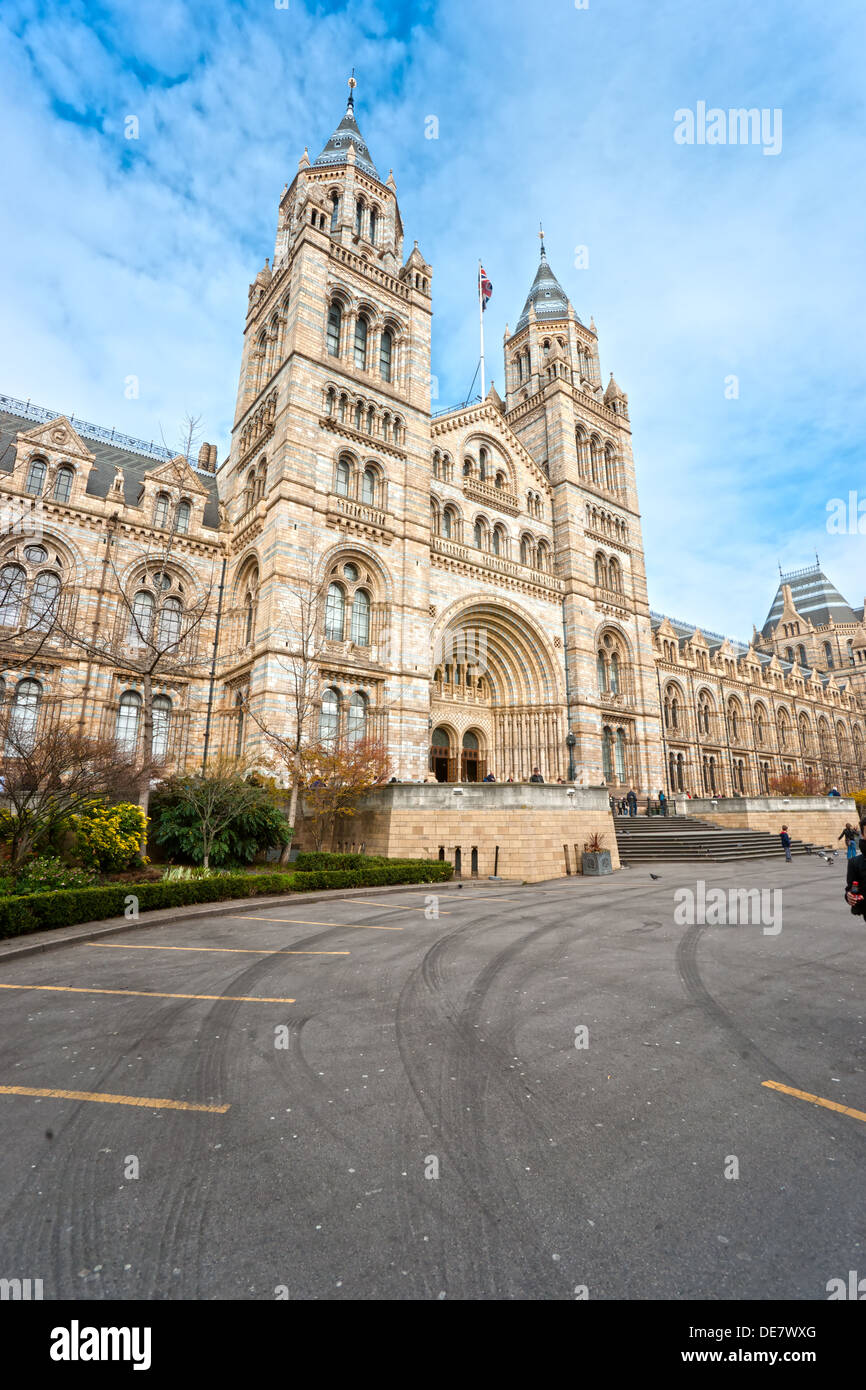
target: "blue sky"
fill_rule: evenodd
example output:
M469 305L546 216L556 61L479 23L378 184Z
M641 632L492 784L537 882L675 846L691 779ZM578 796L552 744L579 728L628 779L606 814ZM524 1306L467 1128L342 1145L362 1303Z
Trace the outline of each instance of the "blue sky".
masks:
M478 358L475 265L481 256L495 286L486 321L489 376L502 386L501 342L506 323L515 324L536 268L540 218L551 264L584 321L596 318L604 379L611 370L629 396L652 606L720 632L745 636L765 618L782 567L821 563L852 603L861 604L866 586L863 536L826 533L827 502L864 486L864 127L863 67L866 9L859 0L807 1L592 0L579 11L571 0L482 5L470 0L355 0L350 4L201 3L197 0L68 0L60 7L31 0L5 0L0 15L0 145L4 152L0 213L1 391L146 437L174 441L184 412L203 416L204 436L227 448L249 282L272 249L278 198L306 144L314 159L342 115L348 70L356 66L358 119L382 175L393 167L407 236L434 265L434 362L441 407L465 396ZM673 113L698 104L782 109L782 152L766 157L759 146L676 144ZM123 139L128 114L139 118L139 140ZM739 398L725 399L725 378L739 377ZM429 115L439 118L439 139L424 138ZM140 379L138 399L123 394L130 374ZM588 268L573 264L580 246L589 248Z

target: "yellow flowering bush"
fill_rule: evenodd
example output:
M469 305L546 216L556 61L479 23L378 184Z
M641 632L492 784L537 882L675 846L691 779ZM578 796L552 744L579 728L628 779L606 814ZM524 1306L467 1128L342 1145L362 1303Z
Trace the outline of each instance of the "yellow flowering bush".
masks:
M131 803L109 804L95 801L83 811L71 817L76 834L76 852L84 864L103 872L120 871L132 866L149 862L140 852L141 841L149 821L141 806Z

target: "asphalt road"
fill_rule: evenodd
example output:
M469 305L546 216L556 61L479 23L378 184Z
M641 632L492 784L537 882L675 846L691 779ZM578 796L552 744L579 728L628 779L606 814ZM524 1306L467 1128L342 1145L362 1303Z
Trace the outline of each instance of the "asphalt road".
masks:
M439 891L439 919L425 917L424 891L282 905L168 925L0 965L0 1048L0 1277L42 1278L45 1298L212 1299L464 1299L610 1299L826 1299L828 1280L865 1270L863 1186L866 1132L864 1053L864 922L851 917L841 897L844 862L816 861L634 867L606 879L501 886L481 881ZM674 922L676 888L781 888L781 930ZM764 1085L767 1080L861 1112L849 1115ZM77 1092L116 1100L39 1096L1 1088ZM128 1104L141 1097L216 1110Z

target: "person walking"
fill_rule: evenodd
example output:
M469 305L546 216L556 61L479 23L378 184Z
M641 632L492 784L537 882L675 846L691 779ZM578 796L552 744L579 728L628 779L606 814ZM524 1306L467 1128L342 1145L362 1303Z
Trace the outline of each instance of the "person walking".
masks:
M857 854L858 830L847 822L845 827L838 839L840 840L845 839L847 859L853 859Z
M634 789L630 789L626 796L626 800L628 808L628 815L632 817L637 815L637 795Z
M663 817L667 815L667 800L666 795L663 789L661 789L658 794L660 813Z
M781 843L784 849L786 862L792 862L791 845L791 838L789 834L787 825L783 825L780 834Z

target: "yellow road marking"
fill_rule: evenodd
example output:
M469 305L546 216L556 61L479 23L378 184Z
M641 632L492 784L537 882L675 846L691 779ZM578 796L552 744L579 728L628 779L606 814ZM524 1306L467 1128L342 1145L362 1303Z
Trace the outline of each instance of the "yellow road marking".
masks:
M248 953L260 955L280 954L285 955L303 955L348 956L349 951L280 950L248 948L213 948L194 946L170 945L156 945L92 942L88 942L87 945L103 948L124 949L169 950L200 952L199 951L222 953Z
M245 914L239 914L232 920L256 920L268 922L310 925L321 927L337 927L349 929L363 929L393 931L403 931L405 928L394 926L382 926L370 924L353 924L315 921L308 919L291 919L275 918Z
M350 900L349 899L337 900L355 905L370 906L378 908L385 908L389 910L412 910L425 912L426 908L412 905L388 904L379 903L364 899L359 898ZM453 915L449 912L440 912L439 915Z
M140 1097L113 1094L18 1086L0 1086L0 1094L78 1100L117 1104L149 1108L160 1108L223 1114L230 1108L228 1104L222 1105L209 1105L183 1102L160 1098Z
M160 992L102 988L0 983L0 989L14 989L59 992L74 992L143 997L155 997L206 1000L222 1000L235 1002L276 1003L293 1003L297 1001L292 998L279 998Z
M861 1111L798 1089L792 1088L773 1081L763 1081L761 1085L815 1104L866 1122L866 1112Z

